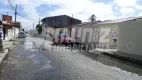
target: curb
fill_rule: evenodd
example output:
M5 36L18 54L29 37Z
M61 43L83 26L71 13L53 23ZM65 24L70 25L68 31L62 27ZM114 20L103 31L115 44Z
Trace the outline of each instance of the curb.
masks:
M0 66L3 62L3 61L6 57L8 55L9 49L6 49L4 53L0 53L1 54L0 57Z
M11 47L10 45L10 48L5 49L5 52L4 53L0 53L0 65L1 65L8 55L9 52L14 49L14 48L13 44Z
M107 52L103 52L103 54L113 57L117 59L119 59L125 61L131 62L139 65L142 65L142 61L128 57L123 56L115 54L112 54Z
M92 51L88 52L92 54L98 54L96 55L102 54L115 58L121 60L130 62L140 65L142 65L142 61L140 60L135 59L130 57L122 56L114 53L117 53L115 52L108 52L98 51L90 52Z

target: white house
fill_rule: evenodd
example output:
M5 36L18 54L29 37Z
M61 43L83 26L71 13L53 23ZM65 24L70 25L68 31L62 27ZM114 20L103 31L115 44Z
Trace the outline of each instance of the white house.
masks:
M82 22L80 20L70 17L66 15L61 15L57 16L47 17L41 20L42 22L42 35L43 37L48 36L45 38L48 38L48 40L52 40L51 36L48 34L52 34L54 36L59 34L59 32L66 33L70 35L71 35L72 26L76 24L80 24ZM47 31L47 35L46 33Z
M94 44L95 48L106 49L115 49L119 52L117 54L121 56L128 57L135 59L140 60L142 61L142 49L141 51L142 41L141 35L142 31L142 17L132 17L130 18L126 18L113 20L109 20L98 23L87 23L76 25L74 25L74 28L72 30L72 36L78 37L80 38L80 42L85 45L89 45Z
M4 40L10 40L17 37L20 30L20 22L18 22L12 21L12 16L6 15L2 15L2 24L4 36Z
M4 39L5 40L10 40L15 38L19 36L18 35L20 29L18 28L21 27L17 25L16 27L8 23L4 23L3 25Z

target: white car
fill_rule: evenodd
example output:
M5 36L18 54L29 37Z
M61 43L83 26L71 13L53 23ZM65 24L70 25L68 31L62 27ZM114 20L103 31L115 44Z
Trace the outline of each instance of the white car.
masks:
M24 32L19 32L18 37L19 38L25 38L26 36Z

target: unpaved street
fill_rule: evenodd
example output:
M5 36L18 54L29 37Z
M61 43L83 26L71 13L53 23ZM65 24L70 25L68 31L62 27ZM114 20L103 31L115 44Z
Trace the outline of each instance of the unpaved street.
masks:
M9 53L9 56L7 60L5 61L4 62L1 75L1 80L142 80L142 77L134 73L125 71L126 70L121 70L120 68L108 66L101 63L90 58L85 56L86 55L80 54L77 50L73 52L72 53L69 49L68 52L61 52L55 51L53 47L49 41L44 41L43 39L37 38L28 37L24 40L21 40L19 45L18 45L16 49ZM45 51L43 48L42 49L43 45L41 44L44 44Z

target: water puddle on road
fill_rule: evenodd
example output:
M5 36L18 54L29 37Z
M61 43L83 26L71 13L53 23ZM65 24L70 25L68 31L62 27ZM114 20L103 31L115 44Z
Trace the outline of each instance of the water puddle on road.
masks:
M26 40L24 44L25 51L26 50L34 48L33 47L33 42Z
M20 40L20 45L18 45L18 47L14 48L16 49L10 52L7 60L5 60L3 65L1 66L3 66L2 71L1 76L0 76L2 80L52 80L54 79L48 79L50 78L54 78L54 77L56 78L55 75L58 76L57 74L57 70L56 67L52 66L52 61L48 55L45 53L47 52L41 49L36 45L39 43L34 43L31 39L27 38L24 40ZM55 79L53 80L59 80L57 79Z
M47 58L48 57L43 54L43 50L37 47L35 43L34 45L34 42L27 40L26 40L24 44L24 47L26 52L24 53L26 58L30 59L34 64L38 65L42 65L40 68L40 69L44 68L42 69L52 68L51 64L50 66L51 61Z
M24 47L25 51L38 51L37 48L37 47L32 41L26 40L24 44Z

